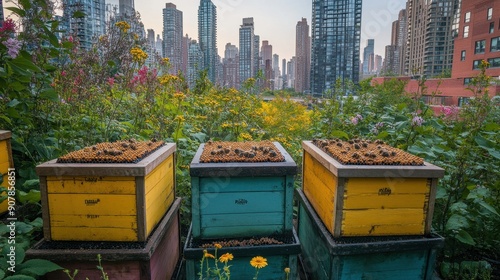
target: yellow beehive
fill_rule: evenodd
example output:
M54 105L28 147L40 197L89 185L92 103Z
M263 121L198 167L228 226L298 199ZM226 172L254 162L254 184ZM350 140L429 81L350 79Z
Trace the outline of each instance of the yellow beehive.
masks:
M42 198L42 212L44 220L44 236L46 240L63 241L146 241L149 235L168 210L175 198L175 153L176 145L170 143L161 147L137 163L57 163L57 159L37 166L37 173L40 177L40 182Z
M0 175L3 179L3 183L1 185L6 188L8 187L8 177L7 175L9 168L14 168L11 146L11 131L0 130ZM0 214L6 212L8 208L8 201L4 200L0 205ZM1 195L7 195L4 191Z
M430 234L437 180L444 175L444 170L426 162L421 165L348 165L342 164L310 141L303 141L303 190L309 201L324 224L334 237L349 236L413 235Z

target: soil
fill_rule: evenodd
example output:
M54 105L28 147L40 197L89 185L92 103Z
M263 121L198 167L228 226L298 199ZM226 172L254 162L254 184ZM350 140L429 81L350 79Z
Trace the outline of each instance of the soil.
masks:
M338 139L328 140L320 139L316 139L311 142L343 165L386 165L419 166L424 165L423 159L396 148L390 146L380 140L372 141L370 140L356 139L345 141Z
M294 239L291 234L289 235L278 235L266 237L240 238L229 238L217 240L192 240L190 246L192 248L204 248L209 249L215 247L215 244L219 244L223 247L248 247L264 245L273 245L294 244Z
M158 149L166 143L155 139L148 141L138 141L132 138L132 139L113 142L100 143L77 151L72 152L58 158L56 163L136 163Z
M286 161L284 157L276 146L270 141L264 141L256 142L252 141L244 142L212 142L210 141L205 144L200 160L201 163L218 163L241 162L281 162Z

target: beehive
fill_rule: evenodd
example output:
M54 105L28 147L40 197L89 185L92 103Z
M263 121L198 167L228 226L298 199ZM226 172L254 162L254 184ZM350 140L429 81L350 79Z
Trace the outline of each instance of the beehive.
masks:
M296 194L299 205L297 230L302 249L301 255L305 269L310 279L319 280L375 279L390 279L429 280L434 279L434 269L437 253L444 244L444 239L438 235L420 236L398 236L348 237L333 238L301 190L297 189Z
M414 235L430 234L437 180L444 175L444 170L405 152L389 147L381 142L375 142L358 140L350 142L341 141L321 140L323 141L303 141L303 191L327 228L334 237L347 236ZM344 160L345 165L334 158L334 154L338 155L340 160ZM337 152L331 153L331 147L338 147ZM359 155L353 157L354 152Z
M193 238L210 238L256 236L290 233L292 229L294 176L297 171L296 163L278 142L215 142L201 145L190 166L192 194L192 210ZM204 151L217 161L204 163L202 157ZM237 162L222 160L222 157L227 158L247 159L245 162ZM212 154L212 150L223 150L221 152ZM258 159L262 157L272 159L263 161ZM205 149L205 145L214 147L214 149ZM282 156L282 161L273 161Z
M298 272L297 265L297 258L301 251L301 247L297 234L294 229L287 238L285 242L280 242L280 244L263 244L244 246L225 246L226 244L217 239L216 243L224 244L222 248L218 250L218 257L225 253L233 253L234 259L228 262L230 269L231 279L252 279L255 275L255 268L250 265L250 260L256 256L262 256L266 258L268 265L260 270L259 279L265 280L286 279L284 269L289 268L290 270L289 279L297 279ZM196 246L192 234L192 226L189 231L183 251L186 264L186 279L198 279L198 274L200 271L200 261L203 256L203 250L207 250L209 253L214 254L214 248L207 249L203 247ZM209 265L213 268L213 260L209 260ZM235 241L230 239L228 242ZM218 267L221 268L220 262Z
M56 159L40 165L36 169L40 179L42 199L42 212L44 220L44 237L48 240L111 241L145 241L169 208L175 198L175 144L168 143L158 148L138 162L132 163L92 163L92 159L84 163L59 163ZM88 151L98 152L89 146ZM73 158L72 161L77 161L85 156L79 158Z
M103 268L110 279L137 280L149 280L172 279L181 254L180 237L179 209L181 204L181 199L177 198L152 233L147 242L74 242L41 240L26 252L26 259L42 259L49 260L72 272L77 269L78 273L74 280L101 279L102 273L96 268L98 264L97 256L101 255ZM59 280L65 280L69 277L61 270L46 275L44 279Z
M11 131L0 130L0 175L3 179L2 187L8 188L8 176L7 176L9 168L14 168L11 146ZM4 200L0 205L0 214L6 212L8 208L8 201ZM6 195L5 192L0 195Z

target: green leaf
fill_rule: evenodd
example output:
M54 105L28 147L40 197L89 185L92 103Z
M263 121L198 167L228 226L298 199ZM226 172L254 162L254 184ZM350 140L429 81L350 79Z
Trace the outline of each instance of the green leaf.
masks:
M10 276L6 278L2 279L5 280L35 280L37 279L30 276L24 275L13 275L15 276Z
M349 139L349 138L348 134L342 131L336 130L332 132L331 135L333 137L341 138L345 139Z
M24 204L28 203L35 204L41 201L41 194L39 190L37 190L31 189L28 193L21 191L18 192L17 197L18 201ZM33 180L28 180L31 181L35 181Z
M448 231L458 230L462 230L464 228L468 228L469 226L469 224L467 218L457 214L453 214L448 220L445 227Z
M487 131L497 131L497 133L500 129L500 125L496 123L489 123L485 125L484 130Z
M18 15L21 17L25 17L26 13L25 11L16 7L3 7L8 10L9 10Z
M7 105L9 107L15 107L19 104L21 103L16 99L14 99L10 101Z
M480 201L479 203L482 207L486 209L492 213L500 217L500 215L496 210L496 209L484 201Z
M72 16L74 18L83 18L87 15L82 11L75 11Z
M63 269L63 268L56 264L50 261L41 259L31 259L18 266L20 273L34 275L38 276L42 276L49 272L50 272Z
M41 92L40 97L47 100L53 101L57 101L59 100L59 96L57 92L52 88L48 88Z
M460 230L458 234L455 236L457 240L458 240L463 243L466 244L474 246L476 244L474 240L470 234L466 231L464 230Z
M377 136L377 139L384 139L388 137L389 135L390 134L386 131L382 131L384 132L380 132Z
M205 140L207 136L205 133L199 132L200 133L196 133L191 135L194 139L199 140L197 141L201 143L205 142Z
M0 270L0 279L4 279L5 275L5 272L2 270ZM2 261L4 261L3 258Z

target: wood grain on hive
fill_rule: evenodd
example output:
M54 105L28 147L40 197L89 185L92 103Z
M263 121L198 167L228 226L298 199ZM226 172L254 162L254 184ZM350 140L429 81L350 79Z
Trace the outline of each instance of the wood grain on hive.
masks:
M12 136L10 131L0 130L0 175L3 179L3 183L1 185L7 188L8 186L8 176L7 176L9 168L14 168L11 145L11 136ZM0 205L0 214L6 212L8 208L8 201L4 200ZM6 195L5 192L0 195Z
M200 162L200 157L204 150L204 143L200 146L190 166L192 197L192 208L193 238L200 238L239 237L250 236L266 236L274 234L292 233L294 176L297 171L296 163L278 142L273 143L284 158L284 162L232 162L204 163ZM237 144L232 144L233 148Z
M302 259L309 279L322 280L366 279L401 279L418 280L429 280L434 279L434 268L437 254L444 244L444 239L438 235L420 236L395 236L345 237L333 238L302 191L298 189L295 194L299 203L298 224L297 229L302 249Z
M37 166L37 172L40 177L40 181L42 196L42 212L44 220L44 237L48 240L111 241L145 241L169 208L175 197L175 144L167 143L137 163L58 163L54 160Z
M310 141L303 141L303 190L315 210L325 225L334 237L347 236L409 235L429 234L431 225L437 180L444 175L444 170L424 161L422 165L348 165L342 164Z

